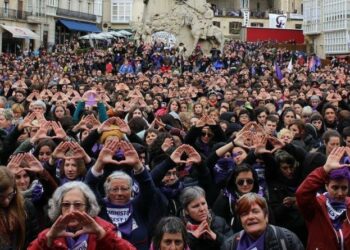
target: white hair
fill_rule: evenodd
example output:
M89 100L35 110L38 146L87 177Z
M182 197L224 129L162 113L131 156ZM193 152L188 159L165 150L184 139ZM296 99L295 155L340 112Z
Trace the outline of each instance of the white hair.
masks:
M49 201L48 206L49 204L48 214L49 218L53 221L54 221L60 216L61 212L61 203L66 193L74 189L76 189L80 190L83 194L86 200L86 212L92 217L94 217L98 215L100 211L100 208L97 202L96 197L92 190L84 183L80 181L72 181L64 184L56 189L52 197Z
M113 173L108 176L104 184L104 189L106 194L107 194L110 188L110 184L112 180L116 179L120 179L127 180L129 184L130 189L131 188L133 184L133 180L132 180L131 176L126 173L122 171L114 171Z

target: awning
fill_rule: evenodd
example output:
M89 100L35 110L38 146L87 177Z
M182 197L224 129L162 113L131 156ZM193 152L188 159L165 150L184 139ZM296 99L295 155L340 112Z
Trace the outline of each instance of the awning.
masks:
M67 28L70 30L87 32L91 33L98 33L102 31L95 25L97 24L82 22L69 20L63 19L61 19L57 21L61 22L66 28Z
M13 37L16 38L30 39L34 39L36 40L40 39L40 36L29 29L28 28L13 26L1 25L1 27L5 29L11 33L12 33Z

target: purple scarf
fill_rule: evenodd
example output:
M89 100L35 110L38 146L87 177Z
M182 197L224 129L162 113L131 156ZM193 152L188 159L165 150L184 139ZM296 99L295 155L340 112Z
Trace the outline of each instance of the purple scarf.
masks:
M63 177L59 179L60 183L60 187L61 186L66 183L68 182L75 181L83 181L84 179L83 177L79 177L73 180L71 180L66 177Z
M130 236L128 235L130 235L132 231L133 219L133 209L132 202L130 201L125 205L115 205L110 202L105 197L104 201L108 215L112 221L114 225L116 225L118 230L124 235Z
M178 180L178 181L173 184L168 186L164 186L160 187L161 192L169 199L173 199L177 197L184 188L184 186L183 182L182 182Z
M98 155L99 153L102 149L104 145L103 144L99 144L97 143L93 145L92 149L92 153ZM115 155L116 160L121 160L125 159L124 154L125 153L121 150L118 150L116 151L114 157Z
M343 221L346 215L346 206L345 202L336 201L330 198L328 193L323 194L326 196L326 206L328 213L329 216L333 226L336 230L339 230L340 229L342 225L342 221Z
M218 184L224 182L226 179L232 172L235 166L234 162L232 158L220 158L215 165L213 170L214 180L215 184Z
M252 239L246 232L243 232L238 243L237 250L264 250L265 236L265 232L256 240Z
M88 234L82 234L75 240L71 237L66 237L66 241L68 249L70 250L87 249L88 245L87 240L88 242Z

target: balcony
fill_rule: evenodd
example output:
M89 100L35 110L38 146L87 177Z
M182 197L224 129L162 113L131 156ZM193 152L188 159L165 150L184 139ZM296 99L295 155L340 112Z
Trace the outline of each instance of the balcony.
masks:
M239 17L243 18L243 12L242 14L241 10L236 10L218 9L218 8L213 10L214 12L214 16L217 17ZM283 14L283 11L277 10L269 10L265 11L251 10L250 13L250 18L264 19L268 19L269 18L269 14Z
M76 11L66 10L68 9L57 8L56 15L59 16L72 18L76 18L91 21L96 22L97 18L96 15L85 13Z
M0 19L5 19L26 20L29 15L30 17L31 13L29 12L16 10L12 9L4 8L0 8Z

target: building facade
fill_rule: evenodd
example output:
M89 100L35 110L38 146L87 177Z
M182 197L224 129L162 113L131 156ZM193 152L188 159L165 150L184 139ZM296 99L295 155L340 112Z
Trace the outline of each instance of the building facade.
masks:
M103 0L8 0L4 0L0 2L0 22L1 26L0 37L0 51L5 52L17 52L18 49L36 49L41 46L49 47L56 43L62 43L78 37L87 33L96 32L101 32L100 28L102 19L102 8Z
M323 58L339 55L346 55L350 53L350 24L347 17L350 15L350 1L346 0L304 0L304 6L305 10L304 15L304 35L305 35L309 52L315 53Z
M243 26L254 27L269 27L270 25L269 14L285 14L287 18L286 27L288 29L302 29L302 23L303 5L302 0L208 0L206 1L212 4L215 16L214 24L220 27L225 36L239 39L241 35L241 31ZM103 6L103 27L104 31L130 28L129 21L133 21L138 22L143 21L142 18L144 9L144 0L105 0ZM157 3L159 14L164 9L169 9L164 6L170 4L176 0L162 0Z

